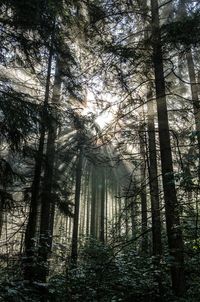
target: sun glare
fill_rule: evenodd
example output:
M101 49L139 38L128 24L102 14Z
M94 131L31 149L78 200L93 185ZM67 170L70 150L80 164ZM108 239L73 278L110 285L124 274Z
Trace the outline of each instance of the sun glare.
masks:
M116 107L115 104L116 100L112 95L105 93L107 94L102 94L102 100L106 100L107 105L108 108L106 109L100 106L98 106L98 100L96 100L95 95L95 94L88 90L86 100L87 100L86 105L82 112L83 115L87 115L87 114L91 113L95 115L95 121L99 126L102 129L108 125L113 119L114 115L116 111ZM110 104L111 106L108 105Z

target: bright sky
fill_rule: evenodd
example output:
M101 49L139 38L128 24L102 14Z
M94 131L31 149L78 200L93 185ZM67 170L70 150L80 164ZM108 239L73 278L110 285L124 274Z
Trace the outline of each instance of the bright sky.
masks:
M87 104L82 113L84 114L82 115L88 115L86 114L91 113L95 114L96 118L95 120L96 122L100 127L102 129L106 126L112 121L114 114L117 110L115 103L117 102L116 97L115 97L110 94L106 93L102 93L101 98L102 100L106 100L107 103L111 105L108 109L100 108L99 109L98 102L101 102L97 100L96 101L95 94L90 91L87 91L87 95L86 100L87 98Z

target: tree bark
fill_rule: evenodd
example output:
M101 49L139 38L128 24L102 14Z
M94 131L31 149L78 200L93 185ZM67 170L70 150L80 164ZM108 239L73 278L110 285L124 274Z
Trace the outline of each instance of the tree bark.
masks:
M142 248L142 253L147 254L148 250L148 237L146 233L147 233L147 205L146 186L146 165L145 146L145 138L144 133L145 129L144 125L141 125L140 127L139 134L140 156L141 160L140 169L140 195L141 203L142 223L142 234L144 234L142 237L142 243L141 250Z
M148 93L147 97L148 119L148 136L149 158L149 174L150 190L151 204L152 226L153 251L153 256L158 256L162 255L162 251L161 230L160 207L159 200L159 188L158 183L157 160L156 143L155 132L154 113L153 103L152 96L153 98L152 92L150 87Z
M91 199L91 210L90 227L90 235L92 238L96 238L96 226L95 222L96 214L96 173L94 165L92 168L92 175L91 173L92 178L92 182Z
M200 108L198 90L198 84L195 72L194 62L191 47L187 52L186 56L190 83L192 99L193 110L195 122L196 133L198 149L198 177L200 180Z
M77 265L78 251L78 237L79 221L80 203L81 184L82 172L82 150L80 149L78 161L76 169L76 174L75 201L74 224L73 222L72 244L71 259L72 265L76 266Z
M90 195L91 190L90 186L91 180L90 176L91 174L91 169L89 166L88 179L87 195L87 209L86 224L86 237L90 236L89 235L90 221L90 204L91 200Z
M159 133L160 145L161 161L165 206L166 221L168 241L170 255L174 258L171 264L171 270L172 286L174 293L178 296L183 296L185 289L184 265L183 242L180 226L178 204L174 179L173 174L173 166L171 148L169 128L167 106L166 102L165 85L162 49L159 19L159 15L158 0L151 0L152 26L153 61L155 76L156 95L158 119Z
M44 179L41 196L41 205L40 228L40 234L38 258L39 265L38 274L38 278L41 282L45 282L48 274L48 257L51 250L53 231L54 216L55 208L55 204L53 192L53 186L55 177L54 173L55 159L55 142L57 135L57 117L55 112L50 120L48 127L47 150L46 148L45 164ZM58 60L57 62L56 71L53 92L52 103L57 104L60 99L61 88L60 67Z
M101 209L100 218L100 240L103 244L105 241L105 226L104 228L105 220L104 222L105 218L105 173L104 168L103 166L101 173L101 207L100 211Z
M41 175L43 162L43 155L45 138L46 130L47 108L49 100L50 88L50 79L52 66L53 52L52 46L51 46L49 54L47 73L46 85L45 90L45 97L42 111L41 116L41 124L39 144L35 163L34 174L33 182L31 188L31 196L30 207L29 211L28 220L25 233L25 254L23 266L25 271L23 271L25 280L33 281L35 277L35 274L33 270L34 254L35 243L36 229L38 217L39 194L40 188Z

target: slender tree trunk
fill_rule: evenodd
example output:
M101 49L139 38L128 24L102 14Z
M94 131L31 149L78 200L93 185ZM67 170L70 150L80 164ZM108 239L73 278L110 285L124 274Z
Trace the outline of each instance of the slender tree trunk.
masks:
M183 241L180 226L178 204L173 174L173 168L171 148L168 118L165 89L165 83L163 65L162 49L159 19L158 0L151 0L152 26L153 60L155 76L156 95L158 118L159 134L160 142L161 164L162 171L165 206L166 220L168 241L170 254L173 258L173 262L171 264L172 287L174 292L177 296L182 296L185 290L184 264L183 245Z
M95 219L95 238L98 239L99 239L99 237L100 231L99 233L100 227L100 217L101 213L100 212L101 208L100 197L100 192L101 194L99 184L100 183L99 180L97 184L96 182L96 188L95 186L96 194L96 202ZM100 174L100 169L98 167L97 172L98 178Z
M106 177L105 178L105 225L106 223L105 237L106 243L108 239L108 184L107 173L107 169L105 172Z
M85 174L83 186L83 192L82 205L80 213L80 234L83 235L85 234L85 230L86 218L85 220L86 214L87 200L87 196L88 180L88 173L86 172ZM84 166L83 168L84 172L86 170Z
M188 70L190 82L191 91L192 99L193 110L195 121L195 125L197 138L198 152L198 162L199 160L198 167L198 176L200 180L200 112L199 95L200 91L199 90L198 75L196 75L195 68L192 51L191 47L189 47L187 51L186 56ZM187 13L185 4L185 0L179 0L179 6L178 17L184 18L187 17Z
M131 224L132 238L134 239L136 236L136 230L137 232L136 227L137 229L136 223L136 219L137 215L136 210L136 200L134 199L132 199L131 204Z
M82 215L81 222L80 220L81 228L80 232L83 236L85 232L85 223L86 209L87 195L86 197L87 189L87 182L85 178L84 189L83 200Z
M144 234L142 238L142 251L143 253L147 254L148 250L148 245L147 226L147 205L146 186L146 165L145 146L145 138L144 134L145 128L142 124L140 127L139 133L140 153L141 160L140 169L140 196L141 202L142 222L142 234Z
M69 228L68 237L69 235L68 240L70 242L71 242L72 234L72 219L70 216L69 221Z
M128 214L128 201L126 197L125 198L124 205L125 209L124 207L125 215L125 228L126 240L128 240L129 230L129 221L128 217L129 219Z
M3 225L3 212L4 211L0 210L0 237L1 239Z
M76 170L76 179L75 198L75 205L74 220L73 229L72 240L72 244L71 259L72 265L76 266L77 265L78 251L78 235L79 221L80 203L81 184L82 172L82 151L80 148L80 151L77 165Z
M88 179L87 195L87 209L86 224L86 235L88 238L89 234L90 220L90 204L91 200L90 195L91 189L90 187L91 179L90 177L91 171L89 168Z
M30 207L29 211L28 220L25 233L25 254L23 266L24 266L24 279L30 281L34 280L35 276L33 269L34 253L35 243L36 229L38 217L39 194L42 168L43 160L43 155L45 138L46 130L47 106L49 101L50 87L50 80L52 65L53 51L51 45L48 62L47 74L44 103L41 116L41 125L40 134L39 145L36 158L34 172L34 177L31 189L31 196Z
M103 244L105 241L105 230L104 226L105 222L104 219L105 221L105 173L104 168L103 166L101 173L101 205L100 222L100 240Z
M96 214L96 173L94 165L92 168L92 184L91 201L91 210L90 227L90 236L93 238L97 237L96 236L96 226L95 222Z
M65 224L65 235L66 233L65 239L65 243L67 243L68 233L68 226L69 216L68 216L64 219L66 219Z
M196 134L197 138L198 152L198 176L200 180L200 108L198 90L198 84L195 72L194 62L191 47L187 52L186 56L187 62L191 88L192 102L194 115L195 121Z
M148 93L147 97L148 119L148 135L149 157L149 172L150 190L151 204L152 226L153 249L153 255L157 256L162 255L162 251L161 230L160 207L159 200L159 190L158 181L157 162L156 141L155 134L154 111L152 97L153 97L152 92L150 87Z
M121 217L122 213L122 208L121 201L120 192L120 188L118 184L117 189L117 193L119 208L118 218L118 222L119 226L118 227L118 232L120 238L121 236L121 229L122 215Z
M57 135L57 127L56 114L54 114L54 117L49 121L48 130L47 146L45 160L45 165L44 180L42 189L41 200L41 206L40 229L39 252L38 260L40 268L38 268L38 278L41 282L45 282L48 274L48 257L51 250L53 231L54 216L55 208L55 204L53 190L53 185L55 177L54 173L55 157L55 142ZM60 99L61 88L60 67L58 62L57 62L55 78L52 101L53 104L57 104Z

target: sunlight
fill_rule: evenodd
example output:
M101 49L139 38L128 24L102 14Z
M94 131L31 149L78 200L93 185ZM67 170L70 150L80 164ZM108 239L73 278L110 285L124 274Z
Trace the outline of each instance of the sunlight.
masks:
M113 113L105 111L105 112L99 114L95 120L97 124L98 124L101 129L102 129L106 126L112 121L113 117Z
M83 110L82 113L83 115L94 114L95 116L95 121L101 129L102 129L108 125L113 120L115 112L117 111L117 108L115 104L117 100L116 101L116 97L115 97L110 94L106 93L102 93L101 97L101 101L97 100L94 93L90 91L87 91L86 100L86 106Z

